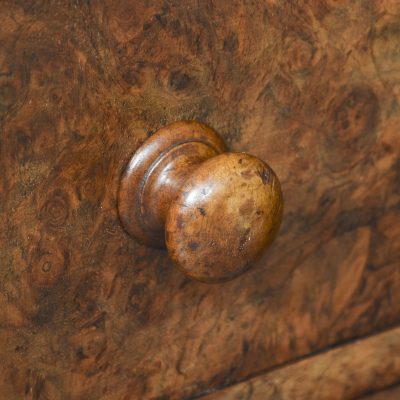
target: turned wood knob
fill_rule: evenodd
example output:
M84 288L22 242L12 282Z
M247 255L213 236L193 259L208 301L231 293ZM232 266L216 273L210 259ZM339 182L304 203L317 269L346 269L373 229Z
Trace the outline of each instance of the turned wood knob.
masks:
M250 268L277 234L282 217L283 203L279 181L273 170L260 159L245 153L227 153L223 142L216 132L209 127L196 121L181 121L161 128L140 147L133 156L122 177L118 205L120 218L125 229L141 243L155 247L166 247L171 258L183 272L192 278L205 282L221 282L232 279Z

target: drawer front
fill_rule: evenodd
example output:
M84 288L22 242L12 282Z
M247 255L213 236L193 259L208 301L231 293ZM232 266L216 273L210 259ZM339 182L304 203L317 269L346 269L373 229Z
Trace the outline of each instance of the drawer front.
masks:
M307 2L195 0L138 2L131 0L32 2L12 0L0 3L0 117L1 121L0 236L0 395L10 399L167 399L190 397L240 380L295 358L394 325L400 320L400 137L399 132L400 54L399 6L396 1L336 1ZM273 246L250 272L232 281L217 286L191 281L176 269L165 252L140 245L123 230L116 210L120 176L135 150L157 129L170 122L187 119L203 121L217 130L232 151L247 151L272 165L281 182L285 206L281 230Z
M398 381L400 373L400 359L399 355L400 339L400 331L398 327L378 334L337 347L297 361L218 391L201 397L202 400L262 400L269 399L292 400L326 400L349 399L372 400L389 400L398 399L399 392Z

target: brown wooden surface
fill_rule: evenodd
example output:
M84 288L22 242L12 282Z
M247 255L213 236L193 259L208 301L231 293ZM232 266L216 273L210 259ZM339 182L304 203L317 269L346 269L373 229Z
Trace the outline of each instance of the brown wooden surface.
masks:
M170 399L187 397L234 382L294 358L400 322L400 162L399 107L400 85L400 7L397 1L224 1L51 0L47 1L3 0L0 4L0 222L0 394L6 399ZM118 219L116 203L119 178L128 160L145 138L166 123L182 119L198 119L218 130L232 151L251 152L272 166L281 180L286 209L279 238L254 270L230 283L212 286L191 281L175 269L165 253L139 245L124 232Z
M400 386L395 386L372 394L361 397L359 400L399 400L400 398Z
M204 400L342 400L359 398L365 394L383 389L399 381L400 371L400 327L392 330L321 353L230 387L200 398ZM364 400L383 399L399 399L400 397L384 397L384 393L391 393L385 390L380 394L368 395Z

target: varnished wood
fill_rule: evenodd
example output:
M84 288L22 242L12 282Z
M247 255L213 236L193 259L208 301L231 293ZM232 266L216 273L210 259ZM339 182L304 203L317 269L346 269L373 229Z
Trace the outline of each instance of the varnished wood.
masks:
M378 392L367 395L359 398L358 400L398 400L400 397L400 386L396 385L396 386L385 389Z
M120 218L125 229L139 241L145 244L155 247L165 247L165 226L166 215L173 201L186 178L198 164L225 151L225 146L222 140L215 131L205 125L195 121L185 121L174 123L160 129L139 148L129 162L122 177L119 192L118 206Z
M280 184L273 170L261 160L244 153L222 153L224 149L223 142L212 129L195 121L182 121L170 125L159 130L139 148L130 161L122 178L119 194L119 215L126 229L139 241L157 246L164 244L164 229L166 246L170 255L180 269L190 277L206 283L220 283L233 279L247 270L258 260L264 250L271 244L277 233L282 219L283 203Z
M400 5L396 0L322 1L131 0L51 1L7 0L0 1L0 294L0 394L11 400L37 398L91 400L182 399L227 385L324 348L368 334L400 322L400 202L399 25ZM132 155L156 130L174 121L195 119L205 123L218 131L231 150L248 152L271 164L279 177L285 197L285 217L277 239L255 269L223 285L206 285L191 280L175 269L164 252L140 245L122 229L117 211L117 197L121 175Z
M392 330L316 355L253 378L215 393L200 398L204 400L301 400L353 400L365 394L383 389L398 382L400 375L400 327ZM389 390L382 393L364 397L361 400L385 399L390 400L399 398L391 395Z

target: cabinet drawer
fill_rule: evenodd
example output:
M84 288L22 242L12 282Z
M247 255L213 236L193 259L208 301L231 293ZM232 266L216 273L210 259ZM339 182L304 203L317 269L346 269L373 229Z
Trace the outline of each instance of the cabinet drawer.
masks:
M0 219L1 223L0 246L0 397L11 399L178 399L191 397L240 381L307 354L394 326L400 319L400 113L399 5L394 1L376 2L326 1L160 1L111 0L86 2L62 1L39 2L12 0L0 3ZM231 151L249 152L270 164L280 179L285 205L281 230L273 245L251 271L224 284L206 284L190 280L174 267L166 252L141 245L124 231L116 208L121 175L137 148L160 127L178 120L198 120L216 129Z

